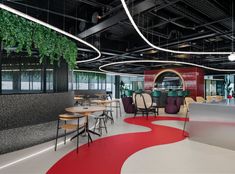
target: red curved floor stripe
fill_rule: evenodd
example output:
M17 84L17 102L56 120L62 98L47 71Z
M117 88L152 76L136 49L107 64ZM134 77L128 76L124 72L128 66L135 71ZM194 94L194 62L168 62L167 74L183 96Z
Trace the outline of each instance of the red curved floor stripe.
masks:
M96 140L88 147L87 144L83 145L79 148L79 153L77 154L75 149L66 155L50 168L47 174L120 174L122 165L129 156L142 149L153 146L164 144L172 143L183 140L185 138L182 134L182 130L166 126L157 125L150 123L156 120L173 120L184 121L184 118L174 117L163 117L159 116L155 118L150 116L147 121L145 117L127 118L124 121L128 123L148 127L152 130L147 132L131 133L121 134L103 138Z

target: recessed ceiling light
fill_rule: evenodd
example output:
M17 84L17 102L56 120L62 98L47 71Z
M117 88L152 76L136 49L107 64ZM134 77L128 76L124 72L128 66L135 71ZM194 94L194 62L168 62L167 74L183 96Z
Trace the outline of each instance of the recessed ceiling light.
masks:
M230 61L235 61L235 53L233 53L229 55L228 58Z

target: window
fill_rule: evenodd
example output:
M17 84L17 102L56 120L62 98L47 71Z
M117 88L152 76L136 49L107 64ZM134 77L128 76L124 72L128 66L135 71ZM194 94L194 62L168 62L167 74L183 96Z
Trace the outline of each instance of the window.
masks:
M106 91L112 91L112 82L113 84L112 80L112 76L108 75L107 74L106 81Z
M21 72L21 90L29 90L30 88L30 76L29 72L25 71L27 72Z
M85 76L80 75L79 78L79 82L78 89L83 90L88 90L88 78Z
M11 71L2 71L2 90L13 90L13 72Z
M24 91L28 90L31 91L31 90L40 91L41 89L41 70L24 70L26 71L21 71L21 81L20 85L21 87L20 89Z
M89 89L96 90L98 89L98 76L93 76L89 77Z
M52 69L48 69L46 72L46 90L48 91L52 91L53 89L53 70Z

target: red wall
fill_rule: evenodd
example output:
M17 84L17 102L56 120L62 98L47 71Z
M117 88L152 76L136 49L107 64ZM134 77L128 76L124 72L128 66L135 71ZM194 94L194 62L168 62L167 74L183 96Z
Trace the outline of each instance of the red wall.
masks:
M181 75L184 80L185 85L185 89L190 91L190 96L195 99L197 97L195 96L200 96L204 97L204 70L200 68L195 67L191 67L189 68L174 68L170 69L173 70L177 72ZM147 70L143 73L145 74L144 81L144 89L147 90L152 90L154 83L155 76L160 72L166 69L160 69L158 70Z

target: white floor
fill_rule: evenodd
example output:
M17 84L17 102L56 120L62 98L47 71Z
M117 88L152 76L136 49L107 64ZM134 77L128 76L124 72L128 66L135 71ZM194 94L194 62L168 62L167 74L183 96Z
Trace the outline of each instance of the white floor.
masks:
M171 144L152 147L139 151L128 158L123 165L121 174L187 174L209 174L213 173L222 174L235 174L235 167L234 163L235 159L235 151L225 149L218 147L191 141L187 139L183 141ZM26 149L6 154L0 156L0 174L43 174L57 161L63 156L76 147L75 142L69 142L65 145L61 145L56 152L53 150L54 141L49 142ZM113 125L108 124L108 134L103 136L108 136L122 133L143 131L147 131L150 129L140 126L130 125L122 121L123 117L118 117ZM182 122L172 121L157 121L153 124L159 124L178 128L182 128ZM39 152L44 149L46 151L26 159L18 162L16 161ZM159 115L166 116L172 116L167 114L166 114L161 110ZM4 168L1 167L12 162L17 162ZM81 138L81 144L86 143L86 138ZM184 114L183 109L178 116L183 116Z

